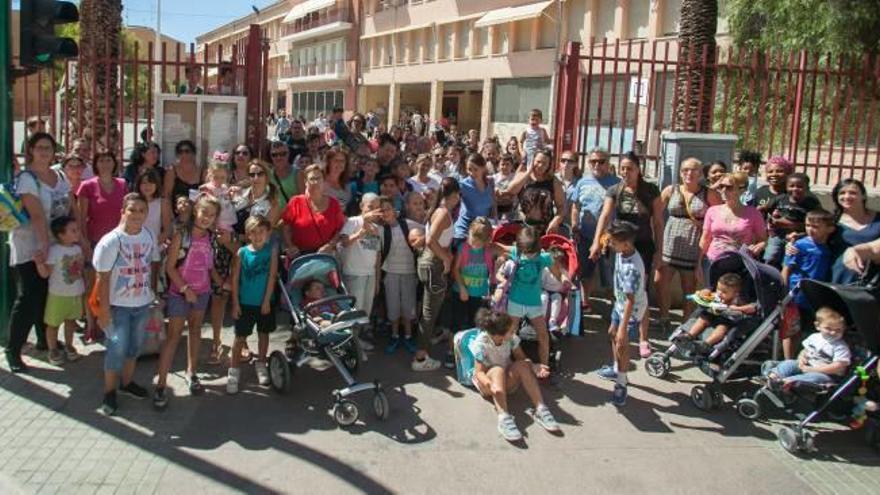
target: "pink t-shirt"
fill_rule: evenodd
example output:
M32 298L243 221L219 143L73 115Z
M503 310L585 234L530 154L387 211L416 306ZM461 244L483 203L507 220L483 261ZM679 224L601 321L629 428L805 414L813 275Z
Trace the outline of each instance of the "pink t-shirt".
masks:
M761 214L756 208L749 206L743 206L741 216L725 221L725 216L726 209L725 205L717 205L709 208L705 214L703 230L705 235L708 235L711 241L706 255L709 260L714 261L723 253L729 251L737 251L741 246L753 244L766 233L766 226Z
M121 178L114 178L114 185L112 191L108 193L103 190L99 183L99 178L95 177L82 182L77 192L77 197L86 199L88 203L87 217L85 221L87 228L86 236L91 242L96 243L105 235L118 226L120 221L123 199L127 192L125 180Z

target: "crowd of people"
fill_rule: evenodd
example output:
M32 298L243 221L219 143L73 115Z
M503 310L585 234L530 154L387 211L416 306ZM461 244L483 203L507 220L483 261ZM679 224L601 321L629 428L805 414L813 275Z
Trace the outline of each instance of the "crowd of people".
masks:
M82 325L84 342L103 342L105 349L104 412L115 413L120 393L151 399L158 409L168 406L167 379L182 334L188 328L186 376L191 394L200 394L201 328L208 319L213 333L207 364L219 365L223 356L222 327L228 314L236 321L226 385L229 394L239 391L242 365L253 360L259 384L269 384L266 355L280 309L275 294L283 262L311 252L337 255L346 287L375 324L357 337L365 358L380 345L385 354L409 353L413 371L431 371L453 362L451 346L442 360L431 349L458 331L476 326L485 332L472 346L478 362L473 385L496 402L501 433L510 440L520 435L507 409L506 393L521 384L535 404L535 419L549 431L559 428L540 396L539 380L549 377L549 332L558 330L557 319L547 317L555 287L580 281L583 313L591 313L594 284L614 289L609 331L616 359L598 372L615 383L611 402L622 407L626 399L629 338L637 339L640 357L651 356L649 292L659 310L653 324L667 328L675 272L686 295L706 286L708 265L728 251L746 249L757 258L782 269L792 284L800 277L852 282L859 256L846 249L880 238L880 216L868 208L865 186L856 179L843 179L833 189L834 212L825 212L809 189L809 177L794 171L790 160L742 151L735 165L688 158L681 163L679 181L661 190L644 178L642 157L625 152L613 165L605 149L592 149L582 161L574 151L553 152L540 110L531 111L525 133L504 143L422 118L386 129L376 116L334 110L316 123L281 116L273 122L276 135L259 151L243 143L228 150L213 150L209 163L199 163L193 141L177 142L174 163L162 163L158 144L148 141L139 144L124 167L114 152L91 153L86 140L76 140L70 154L58 158L55 138L46 132L32 132L25 146L26 163L16 180L16 191L30 220L9 235L17 295L12 311L6 356L12 372L28 370L21 354L32 327L37 330L36 351L46 351L48 361L57 366L80 358L73 334ZM158 308L168 323L152 393L132 379L148 321ZM540 248L545 233L570 237L577 247L579 273L576 281L566 277L566 257ZM538 351L533 363L519 349L515 329L527 319L538 335ZM494 241L493 230L507 221L523 224L511 247ZM804 330L813 325L814 312L802 303L796 313ZM323 287L313 283L303 289L305 300L320 300ZM257 329L257 352L251 353L247 339ZM736 280L719 281L718 293L737 284ZM794 344L786 346L786 358L795 356ZM761 167L766 185L758 186Z

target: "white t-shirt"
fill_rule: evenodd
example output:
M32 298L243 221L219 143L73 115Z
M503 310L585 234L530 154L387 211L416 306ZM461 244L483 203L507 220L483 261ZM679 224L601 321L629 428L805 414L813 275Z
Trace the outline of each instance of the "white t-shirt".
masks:
M83 295L85 291L83 277L84 259L81 247L77 245L66 246L59 244L54 244L49 249L46 264L53 267L49 278L49 293L59 296L70 297Z
M382 268L386 273L403 274L415 274L416 272L414 255L404 234L398 223L396 221L391 227L391 242L389 252L383 264ZM424 227L417 222L407 219L406 221L410 231Z
M122 227L118 227L101 238L95 249L92 262L97 272L111 272L110 287L110 305L122 307L141 307L153 303L154 295L151 286L151 263L159 260L159 253L152 234L144 228L136 235L126 234Z
M418 180L414 177L408 178L407 181L412 187L414 192L416 192L420 194L424 194L429 191L435 191L439 190L440 186L439 182L432 178L429 173L427 184Z
M149 200L147 216L143 226L150 231L154 239L158 239L158 238L162 231L162 217L161 213L162 205L162 198L155 198L150 201Z
M506 369L512 362L512 353L520 344L520 339L517 335L513 335L510 339L506 340L500 345L496 345L489 334L482 330L476 338L470 342L469 348L475 359L488 368L496 366Z
M545 267L542 272L542 288L544 291L555 292L563 292L565 288L565 284L559 279L555 277L550 269Z
M59 176L54 188L45 183L37 180L34 174L27 172L23 172L18 176L16 191L19 196L29 194L39 199L47 224L56 218L69 214L71 204L70 185L61 173L55 172ZM33 226L31 222L14 230L9 234L10 258L10 267L32 261L36 246L36 237L33 230Z
M377 234L364 237L341 250L342 266L343 275L362 276L375 275L375 268L381 248L382 240L381 234L383 230L381 225L376 225ZM362 216L348 218L341 231L341 235L350 237L360 230L365 221Z
M851 352L848 346L841 337L832 341L826 340L821 333L817 332L812 334L804 340L802 344L806 355L809 366L826 365L835 362L840 362L851 363Z
M614 309L622 319L627 299L627 294L634 294L634 304L631 321L641 321L648 307L648 301L646 289L646 277L644 264L638 252L634 252L631 256L625 257L620 253L616 253L616 258L614 274L614 286L615 300Z

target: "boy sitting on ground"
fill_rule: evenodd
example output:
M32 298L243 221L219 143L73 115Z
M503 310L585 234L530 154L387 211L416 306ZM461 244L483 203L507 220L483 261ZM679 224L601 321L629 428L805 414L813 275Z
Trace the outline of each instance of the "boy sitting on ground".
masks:
M705 354L709 347L721 342L730 329L736 326L738 321L746 315L756 314L757 308L756 304L745 304L741 297L742 279L738 274L728 273L721 276L716 285L716 290L714 294L706 288L698 292L698 296L704 300L712 300L708 310L699 316L697 320L686 333L677 337L679 343L694 341L702 348L697 351ZM701 334L710 327L714 327L712 331L702 342L698 340Z

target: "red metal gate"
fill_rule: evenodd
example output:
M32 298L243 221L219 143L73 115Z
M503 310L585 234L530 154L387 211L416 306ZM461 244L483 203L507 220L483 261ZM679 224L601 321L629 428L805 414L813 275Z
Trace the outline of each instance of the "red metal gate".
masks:
M879 185L878 163L880 159L880 125L876 124L880 102L880 56L865 56L860 59L827 56L808 52L752 51L727 46L714 49L689 50L690 56L683 60L681 45L675 40L604 41L585 47L570 42L566 49L558 79L556 125L557 147L586 153L593 147L603 147L614 156L633 149L647 160L650 172L660 153L661 132L676 130L673 117L687 94L704 90L690 80L676 88L676 78L695 69L704 73L712 69L717 73L710 101L702 102L695 111L709 113L713 132L737 134L740 148L760 151L765 156L786 155L817 184L831 185L845 177L857 177L873 188Z
M75 59L60 61L33 74L15 80L13 104L14 121L22 122L32 117L38 117L48 124L47 128L67 151L75 138L84 138L90 141L92 151L105 147L96 136L113 136L112 142L121 160L129 159L122 150L140 140L139 135L144 128L153 128L156 117L154 105L156 91L172 94L179 93L187 71L197 74L205 93L246 96L246 141L257 150L265 137L264 117L268 111L267 87L268 77L268 46L258 25L252 25L247 37L227 48L220 44L205 46L197 58L194 44L189 44L189 52L184 52L184 45L162 43L160 57L154 57L154 43L148 43L145 50L137 43L119 47L119 57L100 57L84 53ZM115 104L115 119L111 119L109 111L100 116L95 108L85 108L85 92L95 95L96 77L86 84L81 68L89 65L95 73L117 71L114 102L110 101L110 91L103 94L105 108ZM154 70L158 70L162 88L156 88ZM108 46L104 53L111 53Z

